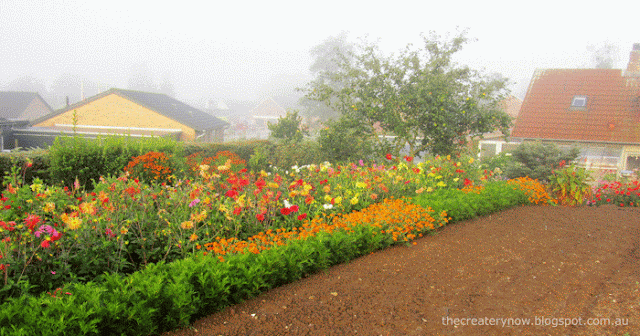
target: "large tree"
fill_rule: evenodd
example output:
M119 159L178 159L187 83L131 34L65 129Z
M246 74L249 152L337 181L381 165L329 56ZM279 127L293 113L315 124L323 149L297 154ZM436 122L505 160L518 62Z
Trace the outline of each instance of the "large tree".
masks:
M506 80L500 77L487 77L467 67L456 64L451 58L469 41L464 31L448 41L433 33L423 37L424 48L416 50L410 44L396 56L385 56L374 43L362 42L351 54L339 59L337 69L328 74L331 80L311 82L306 88L307 98L322 102L342 114L343 120L350 119L365 125L369 138L380 148L385 148L398 156L406 145L409 149L409 155L415 156L424 151L434 154L450 154L464 147L472 136L500 129L506 134L510 121L509 116L499 108L498 103L506 93ZM330 83L342 83L337 87Z

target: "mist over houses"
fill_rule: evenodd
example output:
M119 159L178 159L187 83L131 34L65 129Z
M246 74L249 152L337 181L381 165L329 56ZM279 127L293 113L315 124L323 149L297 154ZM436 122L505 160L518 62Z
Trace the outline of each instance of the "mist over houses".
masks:
M170 137L180 141L219 142L247 139L265 139L269 137L268 123L275 122L293 108L292 98L267 97L254 101L245 101L229 99L211 99L204 108L197 108L163 93L118 89L110 89L71 104L68 100L66 106L55 110L37 92L0 91L0 149L5 151L17 148L46 147L57 136L79 133L89 137L95 137L107 134L140 137L155 136ZM487 157L510 151L522 142L540 141L555 144L564 148L577 145L580 149L579 165L596 170L630 171L640 169L640 42L632 46L626 69L539 69L535 71L523 101L510 95L502 103L502 109L514 119L510 136L506 138L500 133L485 134L479 144L479 157Z

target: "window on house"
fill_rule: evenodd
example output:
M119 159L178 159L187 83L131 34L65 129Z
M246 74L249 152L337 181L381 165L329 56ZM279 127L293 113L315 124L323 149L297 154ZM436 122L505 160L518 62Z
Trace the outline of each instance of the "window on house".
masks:
M587 99L587 97L585 96L574 96L572 100L571 107L586 107Z

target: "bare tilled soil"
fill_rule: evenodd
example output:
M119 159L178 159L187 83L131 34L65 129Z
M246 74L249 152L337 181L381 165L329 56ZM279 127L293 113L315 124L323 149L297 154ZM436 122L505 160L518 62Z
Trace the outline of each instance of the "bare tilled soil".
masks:
M577 207L525 206L469 221L453 224L442 229L435 234L417 240L415 245L393 247L326 270L291 284L268 291L255 298L197 321L188 329L171 332L166 335L511 335L636 335L640 328L640 208L596 207Z

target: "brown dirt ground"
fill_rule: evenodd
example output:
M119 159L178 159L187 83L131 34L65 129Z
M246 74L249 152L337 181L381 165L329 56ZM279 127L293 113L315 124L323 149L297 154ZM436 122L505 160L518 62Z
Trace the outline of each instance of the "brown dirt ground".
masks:
M331 268L291 284L268 291L257 297L197 321L188 329L170 332L163 335L425 335L565 335L635 335L640 329L640 256L640 209L609 206L596 207L575 207L527 206L512 209L488 216L450 225L429 236L417 240L415 245L392 247ZM549 325L566 318L581 319L582 325L556 326ZM625 325L587 325L593 318L602 318ZM480 320L465 320L467 325L453 325L455 321L443 322L447 318L476 318ZM505 325L491 318L512 318L512 325ZM531 319L531 325L518 325L518 318ZM542 317L546 318L546 326L539 324ZM476 325L485 322L497 325Z

